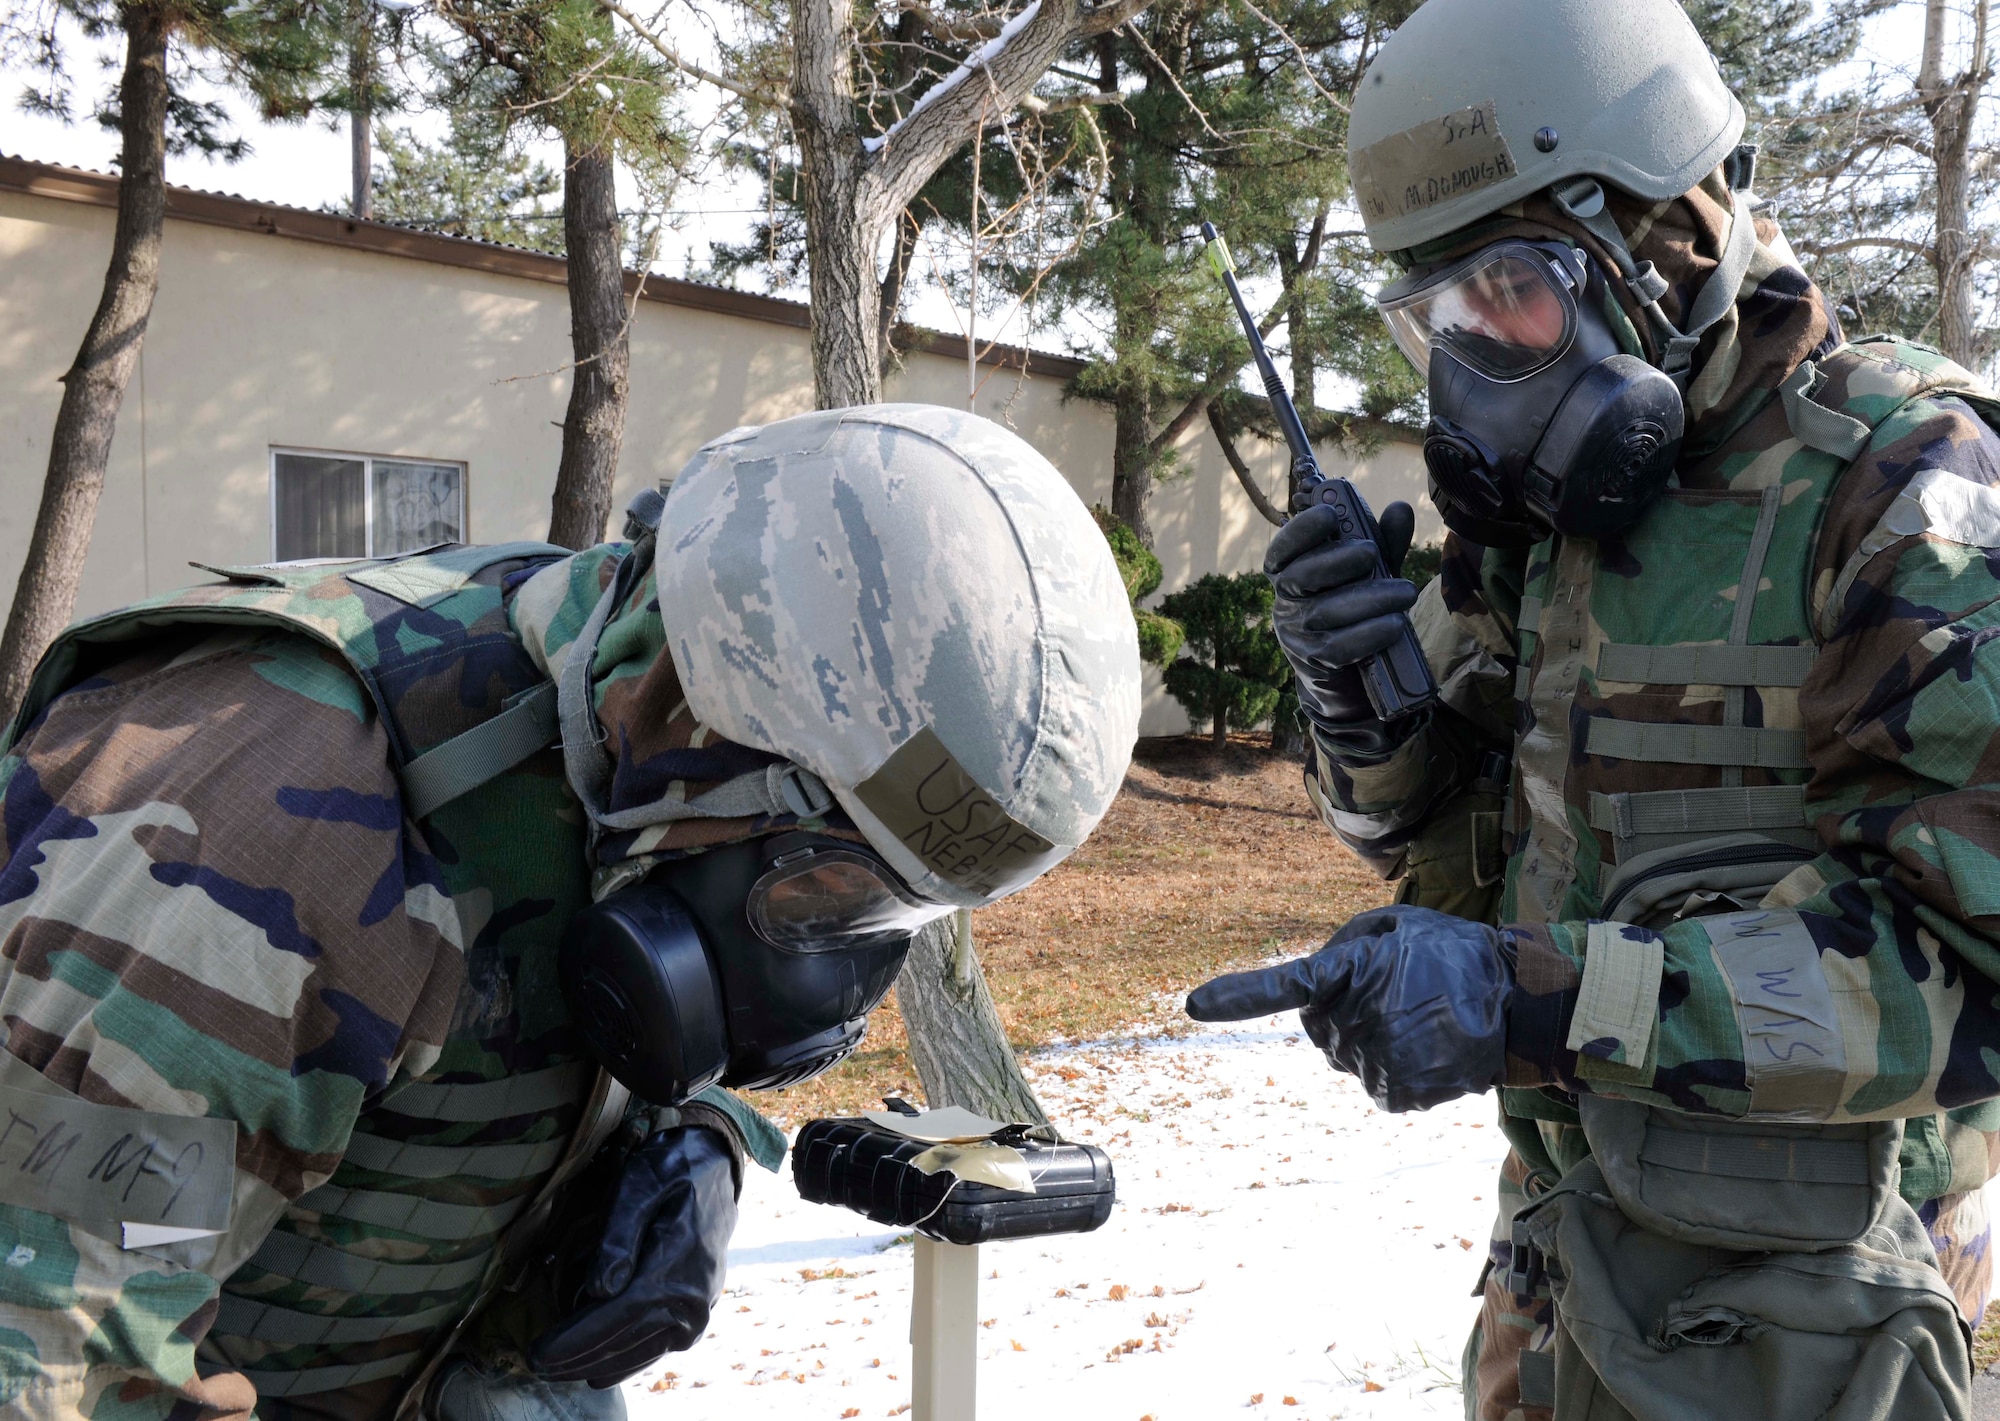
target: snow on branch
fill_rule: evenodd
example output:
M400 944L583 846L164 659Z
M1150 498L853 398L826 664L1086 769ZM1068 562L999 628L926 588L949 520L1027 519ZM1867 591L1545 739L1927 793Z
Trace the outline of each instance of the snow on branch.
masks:
M862 139L863 147L872 154L889 145L935 102L943 98L977 72L988 67L1017 35L1039 14L1043 0L1032 0L1025 8L1007 21L995 35L983 44L962 63L920 96L907 113L881 134Z

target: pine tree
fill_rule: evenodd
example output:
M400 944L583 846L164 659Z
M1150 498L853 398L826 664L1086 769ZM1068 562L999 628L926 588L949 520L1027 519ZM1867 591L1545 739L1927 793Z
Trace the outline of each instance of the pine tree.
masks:
M572 336L571 385L551 507L550 542L586 548L604 536L624 426L629 383L629 316L624 287L624 232L615 198L619 159L641 176L672 171L687 155L666 100L671 79L659 60L633 42L597 0L438 0L437 14L457 35L457 43L437 46L432 57L444 77L444 101L453 112L478 112L501 133L524 127L560 138L564 153L561 250L565 253Z
M225 115L219 103L194 99L185 88L186 66L192 61L249 95L268 119L297 119L308 111L313 80L325 67L333 39L322 13L309 4L278 0L255 6L226 0L60 0L32 14L16 11L5 22L6 49L30 52L39 80L24 97L25 108L65 120L74 117L74 89L66 58L69 37L124 35L124 63L116 88L95 106L95 118L120 132L120 178L112 250L100 299L75 360L65 375L40 504L0 646L0 715L11 715L45 646L72 616L123 394L138 361L158 283L166 201L164 167L169 153L198 152L231 161L249 152L245 140L225 134Z
M1102 505L1094 505L1091 511L1111 550L1133 610L1141 661L1165 667L1173 663L1185 639L1184 629L1170 617L1141 607L1139 603L1157 590L1164 576L1159 558L1141 542L1134 532Z
M1199 258L1199 220L1211 216L1223 227L1254 294L1276 292L1262 327L1277 354L1290 357L1294 398L1316 438L1378 438L1406 416L1421 393L1375 317L1370 293L1385 278L1346 207L1344 110L1349 95L1383 31L1410 6L1304 0L1257 9L1203 1L1153 11L1078 59L1119 102L1099 114L1108 148L1107 205L1114 215L1054 277L1052 312L1089 313L1089 326L1106 331L1076 389L1113 407L1116 433L1112 510L1150 544L1149 498L1153 482L1176 472L1177 449L1192 429L1206 421L1252 501L1269 521L1282 521L1286 491L1259 488L1235 445L1243 432L1278 438L1264 401L1240 389L1249 354L1233 313ZM1320 377L1335 375L1352 407L1335 412L1319 406Z
M1229 727L1245 729L1260 723L1275 712L1292 674L1270 624L1275 593L1261 571L1228 576L1212 573L1162 600L1161 611L1184 629L1189 654L1166 666L1165 687L1194 722L1209 721L1214 745L1224 745Z
M379 139L380 164L373 185L375 217L379 220L435 232L562 255L561 175L524 151L513 135L478 115L454 116L447 141L428 144L410 129L381 131Z

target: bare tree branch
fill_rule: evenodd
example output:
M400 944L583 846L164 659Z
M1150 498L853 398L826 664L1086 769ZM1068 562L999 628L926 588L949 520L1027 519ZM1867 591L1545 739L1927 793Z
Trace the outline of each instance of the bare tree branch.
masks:
M1251 0L1241 0L1251 13L1277 33L1296 54L1300 62L1302 72L1319 95L1343 114L1350 113L1349 106L1326 89L1313 72L1306 52L1288 30L1270 17Z
M1039 115L1075 110L1082 108L1123 104L1125 96L1119 93L1088 92L1071 94L1045 99L1031 94L1023 97L1017 107L1027 112Z
M1218 411L1209 403L1206 413L1211 427L1226 459L1256 509L1271 524L1281 526L1288 520L1261 490L1237 448Z
M1816 256L1826 256L1859 249L1888 249L1902 251L1929 258L1934 250L1932 244L1885 234L1860 236L1828 242L1802 240L1792 243L1796 251Z
M1091 38L1113 31L1147 9L1152 0L1110 0L1087 11L1078 33L1079 38Z
M1173 446L1208 409L1213 400L1227 390L1243 368L1243 361L1216 372L1149 443L1149 453L1157 457ZM1312 268L1302 261L1282 288L1277 302L1258 324L1259 336L1268 336L1282 318L1294 283Z
M1215 130L1206 114L1188 93L1171 67L1156 53L1135 24L1128 24L1125 28L1125 33L1136 42L1139 47L1171 85L1208 134L1219 142L1223 141L1222 135Z
M637 37L677 70L687 76L718 87L747 101L780 106L786 102L782 96L741 82L710 70L684 58L618 0L599 0L606 10L622 19Z
M879 138L864 140L873 157L866 180L872 189L870 206L877 212L898 211L909 204L934 172L979 124L983 113L1016 106L1067 46L1111 10L1136 14L1149 0L1120 0L1088 11L1077 0L1031 0L1028 7L1013 17L1003 30L925 92L907 114ZM982 73L986 84L967 82Z

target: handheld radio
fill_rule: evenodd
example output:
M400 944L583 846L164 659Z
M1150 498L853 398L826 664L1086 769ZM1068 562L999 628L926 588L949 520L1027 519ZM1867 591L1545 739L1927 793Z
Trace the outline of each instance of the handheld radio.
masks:
M1208 260L1230 296L1246 334L1272 410L1291 452L1292 509L1297 512L1321 503L1333 507L1342 538L1380 542L1376 520L1362 497L1347 478L1325 476L1320 468L1301 419L1274 366L1240 290L1227 245L1211 221L1200 224ZM1362 679L1372 706L1385 722L1406 716L1431 704L1437 697L1436 684L1412 628L1406 621L1398 641L1361 664ZM1373 577L1386 579L1391 576L1378 554Z

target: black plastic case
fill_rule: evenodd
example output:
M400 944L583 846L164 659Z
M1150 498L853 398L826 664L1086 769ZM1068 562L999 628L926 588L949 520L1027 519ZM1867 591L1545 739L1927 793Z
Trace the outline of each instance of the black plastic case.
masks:
M879 1223L912 1229L938 1241L967 1245L990 1241L1092 1231L1108 1220L1114 1200L1115 1184L1110 1158L1095 1146L1065 1143L1053 1145L1007 1136L1002 1139L1025 1155L1037 1191L1030 1195L959 1179L946 1170L927 1176L909 1163L931 1146L888 1131L863 1118L811 1120L799 1130L792 1149L794 1182L800 1195L809 1201L847 1207Z

